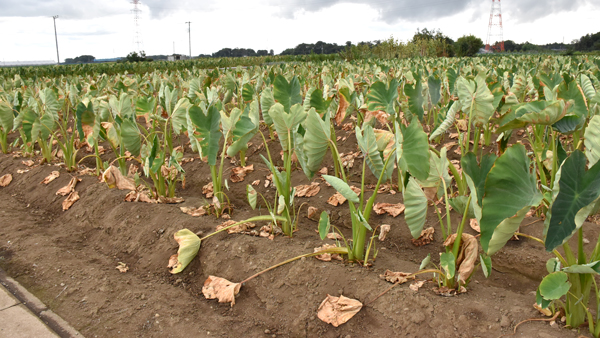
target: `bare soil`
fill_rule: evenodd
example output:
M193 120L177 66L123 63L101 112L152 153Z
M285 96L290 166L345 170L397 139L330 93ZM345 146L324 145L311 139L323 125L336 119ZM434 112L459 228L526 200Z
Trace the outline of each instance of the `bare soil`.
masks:
M187 173L185 190L180 185L176 195L186 198L184 204L172 205L124 202L126 191L112 190L93 176L83 176L76 188L81 197L68 211L61 211L64 197L54 195L57 190L68 183L72 174L53 164L28 167L11 155L0 155L0 175L13 174L12 184L0 189L0 267L21 283L86 337L264 337L496 337L512 333L515 325L524 320L545 318L533 307L537 285L546 272L545 263L550 256L539 243L526 239L511 242L493 257L493 274L486 280L479 267L465 293L452 297L437 296L432 290L436 285L430 281L417 292L408 289L408 283L394 288L373 302L368 303L392 285L379 277L385 270L415 272L429 252L436 263L442 248L438 218L431 207L426 226L436 228L433 244L415 247L402 216L372 215L371 225L389 224L393 227L384 242L377 241L378 255L370 268L339 262L323 262L313 258L301 259L266 273L244 285L233 307L204 299L201 289L208 275L215 275L236 282L283 260L312 251L323 243L316 232L318 224L306 217L306 204L302 209L298 229L293 238L278 236L271 240L247 235L222 233L203 242L199 254L181 274L171 275L167 268L168 258L179 249L172 235L183 227L207 235L224 221L213 216L192 217L180 211L179 206L198 207L208 202L201 193L202 187L210 181L209 167L198 159L183 166ZM275 190L263 186L267 170L255 145L248 150L248 164L254 164L255 170L240 183L229 183L228 195L235 207L232 219L239 221L267 211L253 211L246 202L245 185L255 180L262 180L256 189L271 200ZM354 298L367 305L347 323L336 328L317 319L317 309L327 294ZM586 327L578 331L540 321L531 321L518 326L516 337L590 337ZM318 179L321 189L317 196L297 200L331 213L333 223L349 234L350 224L347 204L335 208L325 202L335 191ZM540 237L543 223L526 217L522 231ZM402 202L401 194L382 193L377 202ZM46 186L39 183L54 170L60 171L60 177ZM351 180L359 187L361 159L357 159ZM351 135L341 148L341 152L355 151L356 144ZM292 178L295 185L310 183L298 169ZM597 225L589 225L595 230L587 235L593 247L598 234ZM125 263L130 271L121 274L116 268L119 262ZM272 154L280 152L277 144L270 143ZM461 217L452 212L455 227ZM370 184L376 180L368 173ZM228 162L227 172L235 165Z

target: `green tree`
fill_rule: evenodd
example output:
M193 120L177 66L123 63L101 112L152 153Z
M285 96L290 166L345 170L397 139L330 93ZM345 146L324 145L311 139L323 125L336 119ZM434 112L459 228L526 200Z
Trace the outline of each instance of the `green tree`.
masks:
M459 38L454 44L454 48L456 55L460 57L467 56L474 56L484 45L481 39L476 37L472 35L466 35Z

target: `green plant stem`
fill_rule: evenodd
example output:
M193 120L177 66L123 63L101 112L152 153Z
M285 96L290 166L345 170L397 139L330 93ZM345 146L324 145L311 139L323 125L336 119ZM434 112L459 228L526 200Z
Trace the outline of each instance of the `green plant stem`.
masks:
M8 133L6 133L0 130L0 144L2 151L4 154L8 154L9 152L9 148L7 139Z
M470 143L470 139L472 120L472 114L474 102L474 98L471 103L470 109L469 111L468 122L466 140L465 144L466 152L470 151L469 150Z
M434 208L438 217L440 223L440 227L442 232L442 236L444 239L445 240L447 238L445 228L443 221L443 219L439 210L437 207L437 205L434 205Z
M240 149L240 165L244 167L246 166L246 162L245 157L246 153L246 149L242 149L241 151Z
M518 232L515 232L515 235L531 239L538 242L543 245L545 245L544 241L541 239L537 238L533 236ZM569 265L566 259L565 259L556 249L551 252L562 262L560 263L564 266L568 266Z
M461 223L457 230L457 235L454 243L452 252L455 259L455 262L458 262L458 255L463 232L465 223L467 218L468 211L471 201L472 194L471 196L470 194L467 202Z

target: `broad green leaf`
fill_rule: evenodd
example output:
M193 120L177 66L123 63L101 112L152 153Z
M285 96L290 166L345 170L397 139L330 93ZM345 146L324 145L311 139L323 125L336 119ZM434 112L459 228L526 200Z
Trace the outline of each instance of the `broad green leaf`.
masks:
M558 100L556 101L537 101L528 103L517 108L515 112L517 120L526 123L546 125L551 125L555 123L565 116L567 108L563 100Z
M194 126L188 126L188 131L190 139L194 138L199 146L198 150L201 158L208 157L208 161L209 165L216 165L219 148L219 143L222 136L219 126L220 122L220 113L214 105L209 106L206 115L199 106L193 105L188 111L189 117Z
M335 188L337 192L338 192L344 197L348 200L355 203L359 203L360 201L358 196L350 187L347 183L340 179L334 176L326 175L321 176L325 179L325 181Z
M560 272L555 272L545 276L540 284L539 289L541 295L544 299L549 300L556 300L567 294L572 284L568 280L568 275L564 272Z
M579 264L573 265L563 268L562 272L563 271L567 273L584 274L589 274L596 275L600 273L600 261L595 261L587 264Z
M323 94L322 90L318 89L315 89L310 95L309 105L316 110L316 112L322 115L327 111L331 103L331 100L327 100L323 99Z
M120 97L118 98L113 95L112 94L109 100L109 105L111 110L114 117L118 116L123 119L127 119L127 118L131 119L135 118L132 107L132 102L130 96L126 93L121 93Z
M156 98L152 97L140 96L136 101L135 109L136 111L136 115L143 115L147 114L152 115L155 113L156 107Z
M588 102L593 99L593 98L596 94L596 90L593 85L592 82L589 77L584 74L579 75L579 80L581 88Z
M326 237L329 231L331 226L328 214L324 210L320 215L319 223L319 227L318 228L321 239L324 240Z
M524 216L528 208L539 204L542 199L542 195L538 190L535 175L530 172L530 161L526 154L525 146L516 144L506 150L504 154L497 159L487 176L482 203L482 216L480 224L481 232L481 243L483 249L489 256L499 249L507 242L503 242L509 232L513 229L520 218Z
M274 89L273 94L274 99L283 106L283 108L286 113L290 113L291 106L298 104L302 104L301 88L300 83L297 77L295 75L289 83L282 75L276 75L273 86ZM270 114L270 108L269 111Z
M39 117L40 137L42 140L46 140L53 132L55 128L55 120L53 115L49 113L45 113L40 119Z
M179 273L184 270L187 266L197 254L199 250L201 243L200 238L188 229L184 229L175 233L174 236L179 245L179 249L177 255L173 255L170 259L169 263L170 273L174 274Z
M481 127L487 124L494 111L493 103L494 98L485 81L485 77L478 75L474 82L461 77L457 81L457 87L458 95L462 108L463 112L472 114L472 121L475 126Z
M590 167L596 164L600 158L600 116L596 115L590 120L588 125L586 128L584 136L585 154L589 162L589 167Z
M403 198L405 206L405 220L414 239L419 237L426 221L427 211L427 198L424 192L417 182L414 177L410 177L407 185L403 191Z
M330 121L329 114L326 114L324 122L317 113L313 107L308 113L304 125L306 132L303 138L303 151L306 158L306 163L303 167L304 171L309 179L313 178L315 173L319 170L324 157L328 148L331 135Z
M575 104L571 106L567 113L572 113L576 115L580 118L586 118L588 115L588 111L584 96L583 95L578 86L577 81L573 80L574 81L569 82L568 87L563 81L558 89L558 98L566 101L573 100Z
M269 114L272 119L280 141L281 146L284 151L289 151L294 144L293 140L294 134L298 128L299 124L305 120L307 114L301 105L295 105L290 108L288 114L284 109L284 105L277 103L269 109Z
M445 272L446 274L446 279L450 279L454 278L456 265L455 258L452 252L445 252L441 254L440 259L440 265Z
M553 301L544 299L545 298L541 296L540 289L538 286L538 289L536 291L536 304L542 308L542 309L546 309L553 303L551 302Z
M487 240L488 245L486 253L489 255L492 255L501 249L514 235L514 234L519 228L528 211L530 210L530 206L527 206L517 212L514 216L504 219L494 230L488 242Z
M372 84L367 95L367 109L370 111L375 111L382 110L389 114L393 116L396 114L394 104L398 96L398 93L397 89L399 84L396 79L392 79L388 87L384 82L378 81Z
M430 166L429 156L430 156L427 136L418 120L413 120L409 126L402 131L402 143L395 146L402 148L401 158L398 158L398 162L401 169L405 171L408 170L412 176L422 181L426 180L429 176Z
M283 195L279 195L278 199L277 210L277 214L281 215L286 208L285 198Z
M45 114L52 114L53 120L57 121L59 119L58 112L61 106L58 100L56 95L53 90L49 88L45 88L39 92L39 96L42 103L42 108Z
M258 131L258 126L254 124L249 115L249 106L247 106L245 110L239 118L235 124L232 137L233 143L228 147L227 151L227 155L231 157L235 156L239 152L248 148L247 144L254 136Z
M582 209L587 208L587 214L592 210L588 206L594 202L600 194L600 163L597 163L588 170L585 170L586 160L585 156L580 150L575 150L570 157L565 160L561 168L561 175L558 184L559 192L552 204L551 209L551 216L546 236L545 245L547 251L551 251L568 240L576 231L581 226L577 220L577 216L583 216L578 214ZM583 220L588 215L584 215Z
M136 122L129 119L124 119L121 125L121 134L122 140L126 150L128 150L133 156L137 156L140 154L141 144L141 135Z
M0 101L0 127L2 127L4 133L6 133L12 130L14 125L14 118L13 111L10 105L4 101Z
M415 82L414 86L407 83L404 86L404 92L408 100L408 105L410 112L418 117L421 122L424 118L424 111L423 107L424 99L422 95L422 91L421 78L417 73L414 77L415 77Z
M491 275L492 269L492 260L490 256L480 254L480 259L482 270L483 272L485 277L487 278Z

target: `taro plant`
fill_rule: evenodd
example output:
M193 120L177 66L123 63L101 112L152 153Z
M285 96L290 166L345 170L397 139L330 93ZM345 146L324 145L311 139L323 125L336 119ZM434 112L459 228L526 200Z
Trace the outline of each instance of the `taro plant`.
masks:
M10 152L10 148L8 142L8 134L13 130L14 122L14 116L12 107L6 102L0 100L0 145L2 152L6 154Z
M141 151L144 174L152 179L154 186L154 190L150 189L153 198L163 197L167 197L171 198L175 197L175 189L177 181L183 181L185 172L180 164L184 154L174 148L170 155L166 154L168 146L161 146L158 136L154 135L151 148L146 143Z
M360 193L356 193L350 186L345 171L341 171L342 179L333 176L323 175L324 179L340 193L348 201L352 226L352 240L346 240L340 232L347 248L349 261L362 262L366 265L371 246L369 245L365 254L365 247L367 240L367 232L374 230L369 224L369 220L380 185L384 182L391 180L396 153L394 147L387 148L387 143L383 149L379 148L375 132L370 125L365 124L364 130L356 127L355 131L359 147L364 157L362 171ZM377 179L377 183L371 196L367 199L365 192L365 179L367 166ZM321 214L319 230L322 239L329 232L330 222L327 214ZM342 161L339 155L333 159L342 167ZM328 140L334 144L332 140Z

